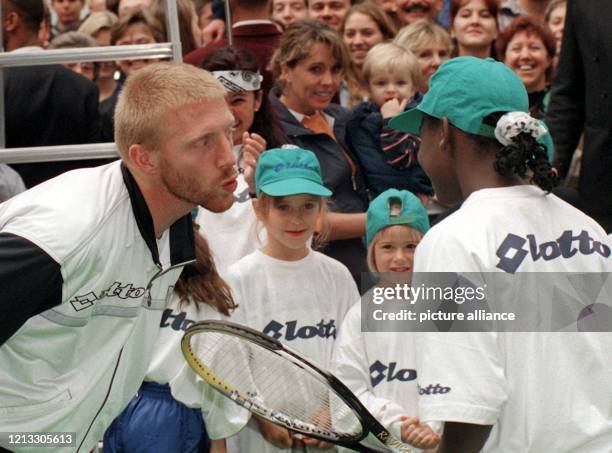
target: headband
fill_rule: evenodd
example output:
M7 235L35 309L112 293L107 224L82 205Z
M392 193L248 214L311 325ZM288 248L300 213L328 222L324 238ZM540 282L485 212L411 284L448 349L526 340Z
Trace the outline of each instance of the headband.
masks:
M228 71L212 71L212 75L222 84L227 91L235 92L252 91L257 91L260 89L263 78L259 72L255 72L244 70L230 70Z

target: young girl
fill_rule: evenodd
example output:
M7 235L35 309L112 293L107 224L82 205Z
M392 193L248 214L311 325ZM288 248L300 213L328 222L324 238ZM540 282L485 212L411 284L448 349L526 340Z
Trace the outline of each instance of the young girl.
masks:
M431 178L440 202L450 205L461 203L461 208L431 228L418 247L414 260L414 286L427 285L436 273L474 273L488 278L494 273L505 278L506 286L518 284L508 304L522 300L533 306L533 319L543 316L538 310L552 303L554 313L580 299L580 308L594 300L560 288L546 277L568 273L572 288L590 288L590 283L572 277L576 275L591 276L612 271L612 259L607 236L600 225L550 192L558 179L547 160L546 149L537 141L547 130L527 113L529 100L523 81L506 65L489 59L458 57L443 64L431 80L430 89L418 107L391 120L391 126L408 133L419 133L422 140L419 156L420 163ZM440 452L520 451L531 452L609 451L612 440L610 417L612 393L606 390L612 376L609 358L612 335L608 332L492 332L425 332L419 335L416 351L419 379L423 392L418 404L421 419L445 422ZM533 291L521 277L533 275L538 287L556 288L549 293ZM560 251L541 259L548 244L557 244ZM450 391L430 393L424 389L443 386ZM609 292L603 290L597 300L610 300Z
M329 366L339 326L348 308L359 296L356 286L347 268L339 262L311 249L309 245L312 237L325 212L325 201L332 193L323 184L318 160L312 152L298 148L270 149L261 155L255 172L257 198L253 203L257 218L267 229L267 241L263 247L231 266L226 277L239 308L233 317L236 321L257 329L287 344L315 361L323 367ZM228 440L228 451L267 453L289 448L300 451L310 447L332 447L311 439L297 440L286 430L254 416L246 427L234 438Z
M418 393L413 336L407 333L383 332L362 332L361 303L356 303L348 312L342 325L341 334L336 346L332 368L335 375L353 391L372 414L398 438L418 448L434 448L440 440L428 425L420 423L418 419ZM367 215L368 264L371 272L379 275L380 281L364 298L364 302L377 288L395 284L398 280L409 281L412 270L414 250L429 227L428 216L419 199L410 192L389 189L371 202Z
M359 104L352 112L347 128L352 133L347 135L347 144L361 164L370 196L374 198L389 188L406 189L424 198L433 195L431 183L417 161L416 154L420 142L417 136L396 131L387 126L390 118L417 104L421 97L418 91L423 79L419 64L415 56L404 48L394 43L382 43L373 47L367 54L363 67L363 75L369 91L369 101Z
M268 99L263 96L262 77L257 59L253 53L248 50L230 46L223 46L209 53L202 62L202 68L210 72L225 86L227 103L235 119L234 131L232 137L239 167L245 167L245 160L249 159L249 149L256 155L266 148L277 148L286 143L279 122L271 108ZM223 275L227 267L255 250L257 242L255 231L256 218L253 211L249 193L255 191L252 174L248 179L244 173L237 177L238 186L234 192L234 203L230 209L222 213L215 213L200 208L197 222L203 226L201 232L207 240L219 271Z
M235 307L229 287L219 276L206 242L197 232L198 226L194 224L197 261L184 269L174 289L168 296L167 303L161 318L160 329L153 356L145 380L137 394L130 402L125 410L113 422L104 435L104 451L112 453L126 451L134 453L146 453L203 452L209 450L216 453L224 451L223 438L240 430L248 418L246 411L233 403L199 379L186 362L181 352L180 341L186 329L195 322L205 319L226 319ZM160 257L168 252L160 249ZM217 441L210 442L209 436Z

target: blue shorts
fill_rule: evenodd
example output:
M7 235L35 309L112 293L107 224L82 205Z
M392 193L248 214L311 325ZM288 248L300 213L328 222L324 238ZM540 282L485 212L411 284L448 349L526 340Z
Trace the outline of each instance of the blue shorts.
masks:
M104 453L206 453L210 450L210 440L207 434L202 416L201 410L190 408L172 398L169 386L145 381L136 395L130 402L124 411L115 419L104 435Z

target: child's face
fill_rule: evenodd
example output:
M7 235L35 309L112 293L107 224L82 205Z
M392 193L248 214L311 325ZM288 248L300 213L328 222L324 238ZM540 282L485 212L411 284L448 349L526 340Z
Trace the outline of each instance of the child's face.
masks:
M384 71L378 68L374 71L372 71L369 82L369 99L380 107L389 100L396 99L400 102L405 99L411 99L414 95L416 90L409 75L408 69L402 66L398 66L391 71Z
M423 235L416 230L406 225L394 225L381 230L377 235L374 242L373 259L376 271L380 273L412 273L413 265L414 252Z
M123 35L116 40L116 45L152 44L156 42L154 35L146 24L140 23L135 23L127 27ZM117 63L126 76L129 76L145 66L156 62L157 60L150 59L148 60L122 60Z
M53 0L51 5L58 17L59 24L70 24L79 21L80 17L80 13L83 7L83 0Z
M261 91L257 92L249 91L244 91L240 92L226 92L226 100L231 111L234 116L235 120L234 130L232 135L234 144L241 144L244 132L248 131L251 127L254 121L255 115L261 105L262 97Z
M315 230L321 210L321 198L313 195L301 194L275 198L271 202L267 213L256 207L255 211L259 220L263 222L267 230L268 242L265 248L268 254L279 259L302 258L307 248L307 244Z

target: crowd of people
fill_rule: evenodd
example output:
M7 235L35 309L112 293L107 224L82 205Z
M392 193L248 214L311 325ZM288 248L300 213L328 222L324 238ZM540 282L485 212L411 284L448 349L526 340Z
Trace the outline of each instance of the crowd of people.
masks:
M147 59L4 68L6 148L116 142L120 159L0 164L0 363L0 432L75 432L73 451L89 451L102 441L104 452L258 452L334 450L334 445L299 435L243 410L208 387L181 357L180 339L187 327L202 319L226 319L244 324L289 344L325 368L333 371L395 436L426 452L609 452L612 447L612 394L609 390L612 325L599 332L560 333L456 332L363 332L362 306L375 289L388 287L401 279L426 286L428 274L439 272L587 272L607 275L612 269L609 234L612 230L612 35L612 6L605 0L235 0L229 0L232 23L227 23L220 0L176 0L184 64ZM164 0L2 0L4 50L18 54L57 49L167 42ZM27 451L0 436L0 451ZM575 375L568 390L561 376Z

